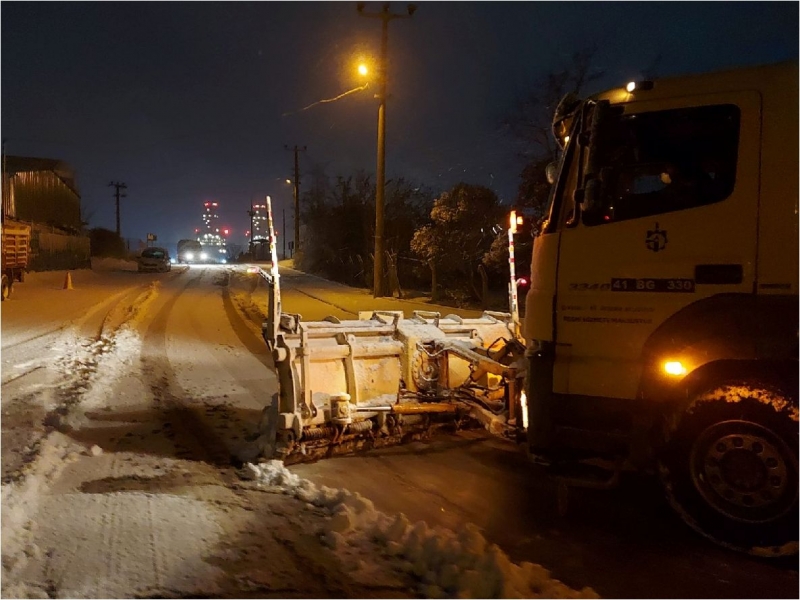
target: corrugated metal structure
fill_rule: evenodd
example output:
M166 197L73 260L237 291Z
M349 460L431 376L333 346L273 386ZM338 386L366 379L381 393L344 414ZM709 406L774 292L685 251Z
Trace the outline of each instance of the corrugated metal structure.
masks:
M5 157L5 174L4 215L22 221L45 224L73 233L79 233L82 228L80 209L80 198L72 169L64 162L55 159L9 156Z
M64 162L54 159L11 156L6 156L4 162L3 185L3 217L31 224L29 269L33 271L46 270L84 268L90 265L90 249L89 238L83 234L83 224L81 220L80 198L72 169Z

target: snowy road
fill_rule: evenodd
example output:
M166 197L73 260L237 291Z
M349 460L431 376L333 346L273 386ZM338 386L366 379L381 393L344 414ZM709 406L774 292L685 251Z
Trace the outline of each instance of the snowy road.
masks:
M567 517L558 517L553 485L534 470L513 447L482 434L473 433L291 468L309 483L275 486L243 479L231 458L247 451L262 411L277 386L260 333L266 291L257 278L233 267L176 268L167 274L141 275L116 264L117 270L74 272L74 290L62 290L64 273L33 274L2 307L2 522L3 596L8 597L401 597L442 594L443 588L480 593L490 580L508 595L574 595L586 585L605 597L797 597L797 569L753 561L715 549L683 528L647 480L630 480L617 492L575 492ZM331 315L350 318L366 309L431 309L427 304L393 300L374 301L369 294L292 271L283 272L284 308L311 320ZM414 550L412 541L423 534L387 526L401 511L414 521L459 532L457 544L440 531ZM482 553L493 558L477 565L467 550L481 547L483 537L464 526L474 522L489 542L498 544L519 567L494 551ZM454 579L443 561L479 575ZM391 535L405 544L405 558L392 550ZM528 560L541 565L573 589L561 586ZM323 487L346 488L359 495L319 491Z

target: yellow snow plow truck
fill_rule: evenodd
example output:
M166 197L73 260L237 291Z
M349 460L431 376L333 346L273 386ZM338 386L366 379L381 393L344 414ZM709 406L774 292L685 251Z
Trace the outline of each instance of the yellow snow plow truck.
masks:
M510 293L512 313L485 313L480 319L374 312L352 321L303 322L298 315L282 314L274 243L272 272L262 274L270 283L269 315L262 332L275 360L280 390L262 423L264 453L290 460L326 456L334 450L377 446L470 418L521 442L529 455L567 486L612 487L626 470L659 473L671 504L692 528L726 547L768 557L797 553L798 510L798 65L794 63L654 81L640 81L584 99L565 97L554 116L553 131L562 148L560 162L547 169L552 188L546 220L534 244L524 326L518 335L514 294Z
M548 170L552 188L547 219L534 243L530 292L526 299L528 432L525 440L530 454L572 485L613 486L622 470L652 470L660 475L670 503L692 528L727 547L766 556L796 554L798 535L798 64L794 63L635 83L582 100L564 98L552 124L563 151L559 164Z

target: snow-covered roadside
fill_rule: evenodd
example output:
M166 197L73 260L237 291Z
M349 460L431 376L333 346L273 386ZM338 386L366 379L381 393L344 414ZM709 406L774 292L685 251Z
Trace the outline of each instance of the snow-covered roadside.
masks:
M59 375L55 397L56 407L49 412L45 422L50 428L47 434L38 441L35 457L14 480L2 485L2 532L3 576L11 578L12 574L23 567L26 560L36 549L29 544L35 525L30 520L38 509L41 498L49 485L56 480L67 465L77 460L83 454L97 453L100 449L83 447L60 432L78 428L85 417L73 409L80 404L81 410L105 406L120 379L126 375L140 352L141 340L136 329L148 306L157 297L159 285L157 281L136 298L133 303L115 307L105 316L101 333L97 338L81 340L67 336L62 339L56 352L65 357L55 362L55 368Z
M93 257L91 260L91 266L93 271L138 271L137 262L133 260Z
M342 562L353 572L368 571L361 576L376 576L371 571L387 570L412 575L419 583L418 592L421 597L500 598L598 598L597 594L590 588L575 590L550 577L549 572L541 566L528 562L515 565L498 546L488 542L474 525L468 524L458 532L438 527L430 527L424 520L412 525L403 513L392 517L377 510L369 499L345 489L333 489L326 486L319 487L289 471L280 461L273 460L259 465L245 464L243 476L270 490L292 496L312 507L322 508L327 514L320 533L323 543L336 552Z

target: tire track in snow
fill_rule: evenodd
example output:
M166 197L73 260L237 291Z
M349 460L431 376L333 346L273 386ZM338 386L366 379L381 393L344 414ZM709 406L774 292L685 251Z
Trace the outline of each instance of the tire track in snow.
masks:
M83 316L52 329L23 340L2 346L2 351L14 354L23 351L23 346L29 345L36 340L41 342L28 350L34 353L32 360L22 363L22 365L36 365L21 375L16 375L2 382L3 386L13 382L42 368L46 368L51 365L53 361L49 355L42 355L41 350L42 346L53 348L61 347L69 349L75 339L81 337L80 332L84 329L102 313L105 312L95 336L98 340L102 334L103 323L108 320L108 316L127 297L141 288L141 285L134 288L128 288L112 296L89 308ZM47 336L54 338L47 344L42 343Z
M78 404L93 382L99 366L105 356L113 353L117 346L117 338L122 331L129 331L138 318L159 293L160 282L156 282L142 292L137 289L122 295L106 312L95 335L84 340L75 354L60 362L61 371L67 375L77 373L70 383L59 386L59 404L63 407ZM73 348L77 350L77 344L73 341Z
M2 351L6 352L15 348L50 335L57 334L69 327L69 323L65 323L57 327L37 334L28 338L11 343L2 346Z
M202 270L197 277L191 279L178 291L173 294L158 311L144 334L141 352L142 371L157 406L164 410L175 436L174 443L184 447L190 454L193 459L220 467L231 467L233 458L230 449L221 438L197 413L195 408L187 406L182 399L188 396L179 385L167 352L166 337L167 323L177 303L185 291L198 285L207 271Z
M17 481L24 476L25 467L33 462L38 456L43 438L54 428L58 428L69 413L71 407L79 403L82 395L88 391L103 357L114 350L113 340L117 330L126 323L125 319L117 319L113 329L110 315L116 312L120 314L127 312L130 320L136 313L130 310L130 305L147 300L155 292L152 288L143 292L138 288L127 289L94 306L82 317L59 329L61 336L48 346L52 349L61 349L68 354L54 361L38 347L32 350L38 351L42 363L21 376L3 383L3 396L12 399L3 406L3 483ZM9 389L11 383L18 382L24 376L41 371L44 379L34 390L19 397L16 389ZM92 338L84 339L81 343L78 333L102 316L101 323L105 325L109 335L104 339L102 329ZM119 308L126 305L125 311Z

